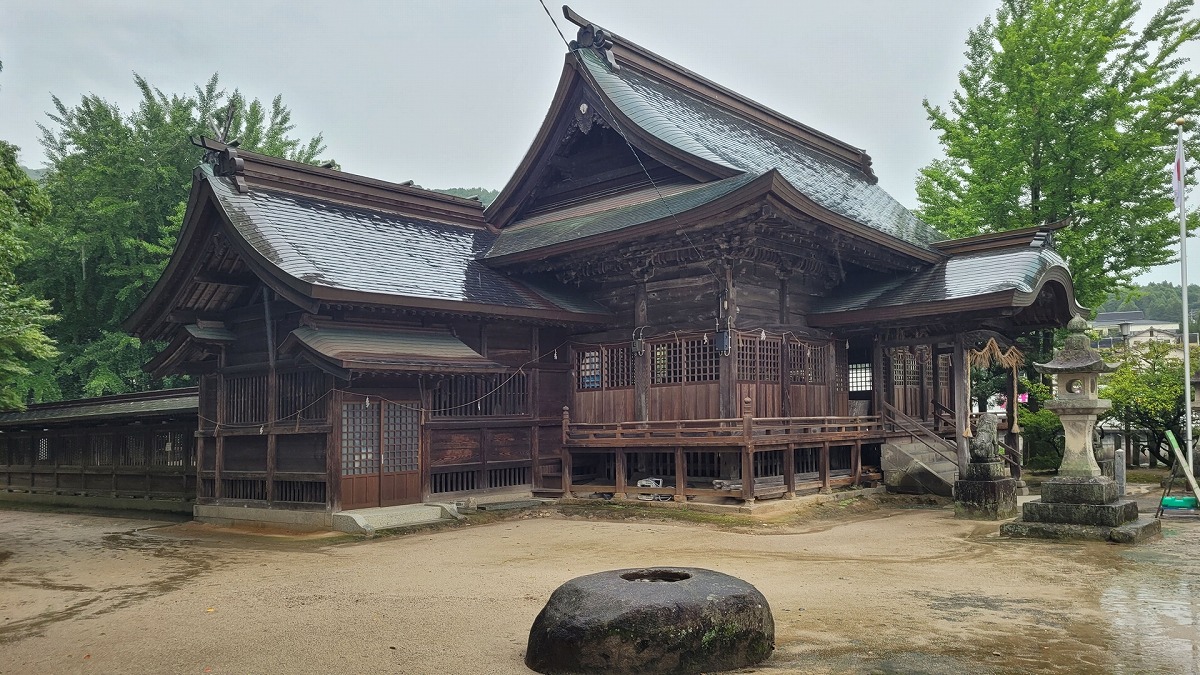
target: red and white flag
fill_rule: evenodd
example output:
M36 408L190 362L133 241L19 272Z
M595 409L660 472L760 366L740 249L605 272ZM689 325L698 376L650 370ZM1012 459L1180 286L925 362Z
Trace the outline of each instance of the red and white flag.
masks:
M1171 178L1176 208L1182 209L1185 197L1184 181L1184 177L1186 173L1186 168L1182 135L1181 133L1178 137L1176 156L1173 163L1168 167L1171 173Z

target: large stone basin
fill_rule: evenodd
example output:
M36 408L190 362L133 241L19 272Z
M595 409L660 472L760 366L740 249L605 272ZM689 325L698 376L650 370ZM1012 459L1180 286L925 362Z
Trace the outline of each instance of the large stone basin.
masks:
M741 668L766 660L774 648L774 623L767 600L754 586L735 577L705 569L659 567L608 571L576 578L557 588L531 627L525 662L531 669L543 673L700 673Z

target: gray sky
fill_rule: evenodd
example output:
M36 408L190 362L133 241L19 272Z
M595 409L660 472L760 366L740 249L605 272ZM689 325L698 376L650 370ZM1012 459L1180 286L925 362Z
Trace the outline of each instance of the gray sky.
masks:
M330 156L346 171L394 181L413 180L427 187L502 187L528 147L548 107L562 67L565 48L537 0L394 2L264 1L222 4L141 0L6 0L0 9L0 137L22 147L21 162L34 167L44 164L36 125L51 108L51 93L70 105L92 92L130 111L139 99L131 77L135 70L164 92L183 92L219 71L224 85L267 100L279 93L291 108L299 137L323 132ZM922 97L944 104L957 84L967 31L994 11L996 2L956 0L795 0L788 2L681 0L574 0L571 7L588 19L705 76L870 153L882 186L908 206L915 206L913 184L918 169L940 154L921 105ZM561 1L546 3L569 40L575 29L561 18ZM1150 273L1144 280L1178 280L1178 265ZM1200 67L1200 50L1192 49L1193 68ZM1195 247L1188 262L1200 259L1200 246Z

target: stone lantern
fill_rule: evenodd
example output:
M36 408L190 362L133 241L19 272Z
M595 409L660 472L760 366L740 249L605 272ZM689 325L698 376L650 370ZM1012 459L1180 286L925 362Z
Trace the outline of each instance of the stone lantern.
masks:
M1114 370L1115 366L1106 364L1085 335L1086 322L1077 316L1068 323L1069 334L1064 345L1049 363L1034 365L1040 372L1055 375L1058 395L1045 406L1059 416L1065 431L1064 455L1057 476L1042 483L1040 499L1023 504L1021 519L1002 525L1000 533L1008 536L1062 539L1066 538L1107 540L1122 543L1133 543L1158 533L1162 526L1157 519L1140 519L1136 501L1122 498L1113 479L1103 476L1093 454L1093 432L1098 416L1111 407L1111 402L1098 398L1098 378L1100 374Z
M1065 431L1064 455L1057 474L1061 477L1098 477L1102 472L1094 457L1093 434L1098 416L1111 408L1111 401L1097 398L1099 374L1114 371L1116 366L1104 362L1085 334L1086 321L1076 316L1068 325L1069 334L1062 349L1057 352L1053 360L1044 364L1034 364L1037 371L1055 376L1057 396L1044 406L1059 416Z

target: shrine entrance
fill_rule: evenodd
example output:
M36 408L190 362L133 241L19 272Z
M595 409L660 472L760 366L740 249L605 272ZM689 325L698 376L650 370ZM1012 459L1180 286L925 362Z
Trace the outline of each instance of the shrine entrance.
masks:
M365 396L343 401L341 413L341 510L416 503L421 501L420 476L420 434L421 414L419 402L372 401L370 397Z

